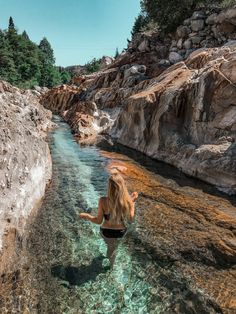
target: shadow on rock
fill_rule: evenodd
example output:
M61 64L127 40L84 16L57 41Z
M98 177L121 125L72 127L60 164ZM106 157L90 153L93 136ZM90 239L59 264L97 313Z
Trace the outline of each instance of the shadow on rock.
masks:
M83 284L86 282L91 281L95 281L97 276L101 273L105 273L107 270L102 266L103 256L98 256L100 257L95 258L90 265L83 265L80 267L69 266L57 265L52 267L51 270L51 274L55 277L57 277L64 281L66 281L71 285L76 285L78 286Z

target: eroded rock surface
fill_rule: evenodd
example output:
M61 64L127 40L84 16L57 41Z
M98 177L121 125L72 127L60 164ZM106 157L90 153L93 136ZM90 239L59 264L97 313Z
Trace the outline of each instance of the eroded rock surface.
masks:
M20 248L23 237L24 228L28 217L31 213L33 208L37 206L44 194L45 188L51 177L51 159L49 149L45 139L47 131L52 127L51 119L51 113L39 104L39 99L42 91L23 91L10 85L10 84L1 81L0 84L0 186L0 251L1 261L0 270L10 267L15 257L13 251Z
M140 92L128 98L113 130L113 134L120 143L138 150L156 159L164 161L177 167L189 175L200 178L217 186L222 190L229 193L236 193L236 104L235 100L236 88L234 69L236 65L236 49L223 47L196 52L189 57L185 63L181 62L169 68L147 86Z
M192 291L184 295L191 298L197 291L201 291L206 296L210 298L208 305L214 306L214 309L199 309L199 313L236 313L236 271L235 267L236 259L236 208L229 200L207 193L196 187L191 187L187 182L182 186L175 181L167 178L172 173L166 173L165 178L148 170L136 163L133 159L118 153L104 151L103 155L110 160L108 167L108 171L118 170L124 175L130 191L140 191L136 207L137 212L136 219L139 226L136 230L137 244L138 240L156 256L156 260L165 264L169 264L170 269L174 264L177 273L182 274L191 281L188 288ZM173 313L191 313L192 302L187 304L183 302L181 307L173 308ZM167 274L164 281L166 286L172 291L178 289L172 278ZM176 296L174 304L178 298Z

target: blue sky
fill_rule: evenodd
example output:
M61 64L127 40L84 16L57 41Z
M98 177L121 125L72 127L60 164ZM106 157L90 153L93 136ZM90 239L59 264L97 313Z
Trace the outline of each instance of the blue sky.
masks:
M0 0L0 29L7 29L9 16L12 16L14 21L20 32L26 30L32 41L38 43L45 35L53 47L56 59L56 64L64 66L78 64L83 64L95 57L100 57L104 55L114 55L117 46L120 51L127 46L127 38L129 38L134 21L140 10L140 0L37 0Z

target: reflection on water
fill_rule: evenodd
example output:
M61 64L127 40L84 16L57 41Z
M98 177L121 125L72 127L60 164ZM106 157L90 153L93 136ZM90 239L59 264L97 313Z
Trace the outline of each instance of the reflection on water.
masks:
M78 213L85 210L89 212L97 208L98 198L106 193L107 173L105 169L106 159L100 155L96 147L80 148L73 138L67 125L55 118L59 124L59 128L52 133L50 143L54 165L53 182L46 194L45 200L39 213L30 229L25 249L21 258L21 267L17 273L13 274L14 286L9 278L5 282L7 295L1 298L1 304L2 312L11 313L62 313L66 314L89 313L120 313L124 314L167 313L218 313L217 309L205 299L199 291L192 292L190 280L182 278L177 272L173 261L164 263L158 260L158 256L153 255L151 248L144 247L138 238L138 232L135 225L131 227L130 231L119 247L113 271L107 270L105 257L106 249L105 244L99 234L99 227L86 221L78 220Z

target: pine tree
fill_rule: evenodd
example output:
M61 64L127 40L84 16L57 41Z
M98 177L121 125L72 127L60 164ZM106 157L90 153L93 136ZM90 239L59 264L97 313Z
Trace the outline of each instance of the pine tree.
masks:
M10 15L9 22L8 31L10 32L11 31L16 32L16 30L14 22L12 17Z
M15 67L14 60L8 41L4 32L0 30L0 79L2 79L8 81L13 84L16 84L18 80L18 75L17 71Z
M10 16L8 29L5 31L0 30L0 79L7 81L22 88L31 88L36 85L51 87L62 83L67 83L70 79L70 75L66 72L61 73L58 68L54 66L55 60L53 50L50 44L46 38L43 38L39 45L37 45L30 40L26 30L21 34L18 33L13 20Z
M132 31L131 33L133 37L136 33L137 33L142 31L149 22L150 20L147 15L143 12L141 12L135 20L133 28L132 27Z
M46 38L45 37L40 41L39 48L41 51L45 56L45 60L46 64L51 64L52 66L55 62L54 53L52 48L50 44Z
M117 46L115 54L115 59L118 58L119 54L119 51Z
M30 39L26 31L24 30L22 34L22 37L26 40L30 40Z

